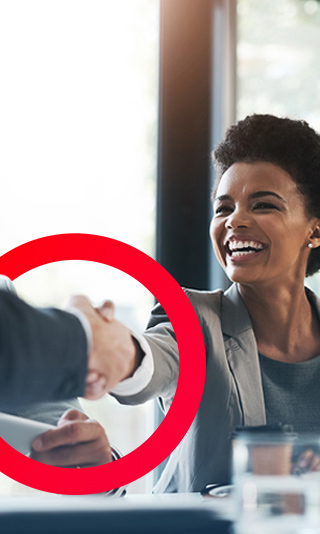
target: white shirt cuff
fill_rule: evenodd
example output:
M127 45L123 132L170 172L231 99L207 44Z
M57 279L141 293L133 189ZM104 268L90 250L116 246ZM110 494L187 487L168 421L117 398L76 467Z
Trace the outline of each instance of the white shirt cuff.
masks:
M139 393L150 383L154 370L154 364L151 349L148 343L144 337L131 331L131 335L139 344L142 350L145 354L140 365L135 372L132 377L126 379L118 383L113 389L111 393L117 396L131 396Z

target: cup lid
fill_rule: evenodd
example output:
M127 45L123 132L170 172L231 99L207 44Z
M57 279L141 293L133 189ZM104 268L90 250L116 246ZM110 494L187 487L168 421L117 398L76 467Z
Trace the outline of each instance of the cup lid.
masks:
M296 434L294 433L293 426L288 424L282 423L271 425L247 426L236 426L234 430L231 435L231 440L244 439L248 439L254 441L263 441L274 442L291 440L296 437Z

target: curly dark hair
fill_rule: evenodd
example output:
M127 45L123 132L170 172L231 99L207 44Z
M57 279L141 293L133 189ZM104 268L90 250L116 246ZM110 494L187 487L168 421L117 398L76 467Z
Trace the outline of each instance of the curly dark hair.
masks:
M213 193L214 197L222 176L230 166L237 162L244 162L251 163L259 161L264 161L272 163L280 167L290 175L305 198L307 209L311 217L320 217L320 135L311 128L306 121L286 118L280 118L270 115L264 115L254 114L245 118L229 128L224 139L216 148L213 153L214 164L216 171L216 177ZM306 276L310 276L320 270L320 247L310 251L306 272Z

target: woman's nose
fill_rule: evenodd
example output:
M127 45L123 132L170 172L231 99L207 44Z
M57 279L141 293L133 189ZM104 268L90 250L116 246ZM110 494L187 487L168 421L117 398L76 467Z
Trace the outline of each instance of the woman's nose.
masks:
M243 227L246 228L250 226L250 218L247 212L242 210L234 210L229 216L226 221L226 228L231 229L239 228Z

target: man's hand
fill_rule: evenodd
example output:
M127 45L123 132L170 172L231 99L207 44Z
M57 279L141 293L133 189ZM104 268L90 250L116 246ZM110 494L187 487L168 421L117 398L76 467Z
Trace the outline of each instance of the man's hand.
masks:
M99 465L111 462L112 458L111 448L104 430L102 426L97 422L88 418L84 413L74 409L65 412L61 417L57 424L57 428L46 432L37 437L33 442L32 449L31 458L45 464L63 467L87 467Z
M112 390L115 385L122 380L132 375L138 365L139 365L141 357L131 336L130 330L120 322L113 318L114 314L114 309L113 304L109 301L105 301L99 308L95 309L86 297L80 296L74 296L69 299L65 309L71 308L75 308L82 312L87 318L90 324L92 335L92 345L88 361L88 372L86 384L85 397L92 400L100 398L106 393Z

